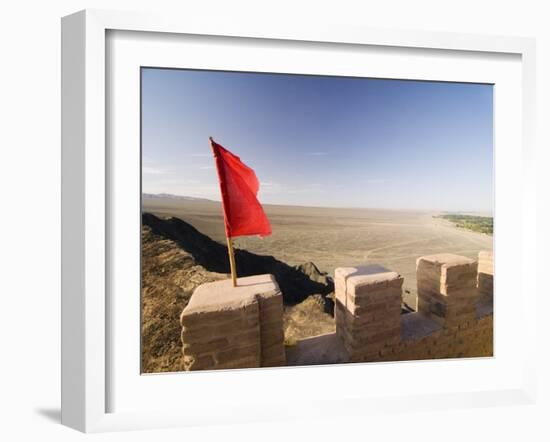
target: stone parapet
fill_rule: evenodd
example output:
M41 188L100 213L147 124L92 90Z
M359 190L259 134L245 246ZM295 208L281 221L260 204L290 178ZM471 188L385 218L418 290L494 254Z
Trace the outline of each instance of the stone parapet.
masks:
M366 360L386 347L394 345L400 341L400 319L403 279L398 273L390 271L378 265L370 265L361 267L336 268L335 273L335 316L337 335L341 338L352 361L362 361Z
M421 257L417 259L417 278L418 312L445 327L455 325L473 320L476 314L477 297L477 262L473 259L446 253Z
M480 251L478 257L478 274L477 281L478 289L480 297L490 301L493 297L493 278L494 274L493 253L492 251Z
M290 365L354 362L394 361L405 360L490 356L493 352L492 252L480 252L479 261L452 254L441 254L417 258L418 312L401 314L403 276L378 265L336 268L335 273L335 313L336 330L334 334L321 335L302 340L293 348L288 348ZM283 329L283 305L281 292L272 274L238 279L238 287L233 288L230 280L212 282L198 287L181 316L184 370L197 370L281 366L286 364Z
M492 269L492 254L481 252L482 262L479 268L475 260L452 254L441 254L421 257L417 259L418 312L401 315L400 306L402 278L396 273L377 265L340 268L335 270L335 305L336 335L347 355L339 355L339 362L364 362L491 356L493 352L493 321L492 298L490 302L478 294L478 281ZM307 347L317 345L322 342L332 342L333 352L338 353L338 346L327 337L320 336L303 343L304 353L307 357ZM293 354L291 363L297 364L303 360L300 355ZM492 278L486 282L492 291Z
M183 360L185 370L198 370L276 366L285 365L285 358L282 314L283 310L282 295L277 283L272 275L258 275L238 279L236 288L232 286L231 280L225 280L208 283L197 287L188 304L181 314L180 321L182 326Z

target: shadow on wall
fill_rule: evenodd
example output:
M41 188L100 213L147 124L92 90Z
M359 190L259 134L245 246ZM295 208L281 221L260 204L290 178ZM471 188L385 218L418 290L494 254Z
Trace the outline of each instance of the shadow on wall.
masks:
M285 304L295 304L314 294L321 294L330 306L331 314L333 309L332 301L325 297L334 291L334 284L331 277L319 270L314 263L309 262L296 266L291 266L270 256L258 255L245 250L235 249L235 255L238 277L251 276L261 274L270 274L274 275L282 291ZM145 212L142 216L142 224L150 227L154 233L172 240L193 256L197 264L212 272L223 273L230 273L226 246L213 240L182 220L174 217L163 219Z

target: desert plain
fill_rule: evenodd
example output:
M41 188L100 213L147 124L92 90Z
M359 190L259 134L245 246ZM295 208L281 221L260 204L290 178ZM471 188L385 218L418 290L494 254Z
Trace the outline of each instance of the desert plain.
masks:
M321 270L333 276L335 267L362 265L369 263L380 264L404 276L403 301L414 309L416 297L416 259L421 256L445 252L476 258L479 250L493 250L493 236L457 228L453 223L436 217L441 212L376 209L305 207L299 206L263 205L272 225L272 235L264 238L254 237L240 237L233 240L237 249L245 249L256 254L270 255L290 265L298 265L308 261L313 262ZM143 198L143 211L162 217L177 217L190 224L202 233L225 245L223 217L220 202L179 198L155 198Z

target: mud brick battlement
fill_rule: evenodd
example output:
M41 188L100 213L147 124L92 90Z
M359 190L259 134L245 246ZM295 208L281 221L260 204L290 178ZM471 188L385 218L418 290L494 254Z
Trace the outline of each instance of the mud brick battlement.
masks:
M257 275L238 279L238 286L233 288L231 280L218 281L201 285L195 291L189 303L182 313L181 317L184 366L185 370L245 368L285 365L284 339L282 325L282 316L283 310L282 295L277 283L272 275Z
M479 252L478 261L478 267L477 282L480 298L487 300L491 300L493 296L493 252L485 251Z
M473 320L476 314L477 294L477 264L475 260L451 254L439 254L418 258L417 263L417 278L418 312L431 319L443 326L450 326Z
M335 272L336 299L335 314L337 335L341 338L349 354L349 360L359 362L445 358L472 356L491 356L493 351L492 304L492 253L480 251L481 273L478 272L478 261L453 254L439 254L417 258L417 278L418 308L416 313L400 314L402 278L396 273L376 265L352 268L338 268ZM478 289L479 281L484 282Z
M341 338L352 361L366 359L369 355L377 353L383 348L391 343L397 344L400 339L400 323L403 277L376 264L358 268L338 268L335 272L335 315L337 335Z
M378 265L336 268L335 273L335 314L336 332L334 338L325 335L305 339L293 352L293 365L313 363L360 362L489 356L493 355L493 252L480 252L478 261L453 254L438 254L417 258L417 282L418 304L417 312L405 314L401 313L403 277L397 273ZM181 316L184 368L188 370L281 366L286 364L283 330L283 305L281 292L272 274L238 279L238 287L233 288L230 280L219 281L198 286ZM316 342L326 342L335 347L327 347L316 353L326 355L328 361L320 360L310 361L311 351L304 348ZM298 353L304 347L303 357Z

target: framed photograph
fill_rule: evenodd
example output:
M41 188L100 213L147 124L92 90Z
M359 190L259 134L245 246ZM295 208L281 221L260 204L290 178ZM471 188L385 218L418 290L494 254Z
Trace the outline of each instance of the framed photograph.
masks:
M526 262L535 250L534 176L530 173L534 156L534 43L531 39L328 27L291 28L249 23L218 24L205 21L103 11L83 11L64 18L62 24L62 174L62 423L85 432L311 417L331 401L334 414L368 414L375 410L434 409L532 402L534 395L534 323L517 313L534 301L536 287ZM328 378L331 389L318 389Z

